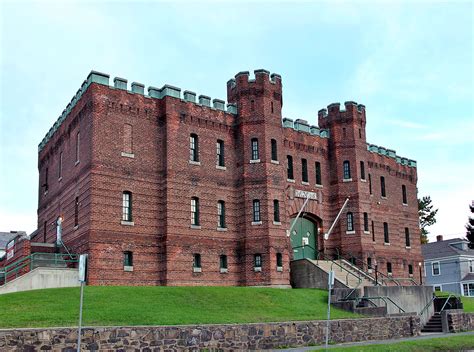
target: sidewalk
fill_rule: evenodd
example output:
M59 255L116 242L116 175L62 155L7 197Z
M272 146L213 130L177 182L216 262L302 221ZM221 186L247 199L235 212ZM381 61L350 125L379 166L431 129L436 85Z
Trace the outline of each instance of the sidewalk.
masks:
M407 341L411 341L446 337L468 335L473 335L473 349L474 347L474 330L469 332L457 333L422 333L421 336L396 339L382 340L375 340L358 342L354 342L338 344L333 344L328 346L328 349L339 347L362 346L366 345L383 344L389 344ZM324 343L323 345L296 348L272 350L276 352L287 351L304 351L321 350L325 349Z

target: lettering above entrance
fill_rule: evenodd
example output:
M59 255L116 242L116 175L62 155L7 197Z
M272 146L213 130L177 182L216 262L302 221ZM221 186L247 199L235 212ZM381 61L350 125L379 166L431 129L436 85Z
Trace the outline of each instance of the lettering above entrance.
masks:
M299 190L295 189L294 194L295 197L298 198L304 198L304 199L308 198L313 200L317 200L318 198L317 193L308 191Z

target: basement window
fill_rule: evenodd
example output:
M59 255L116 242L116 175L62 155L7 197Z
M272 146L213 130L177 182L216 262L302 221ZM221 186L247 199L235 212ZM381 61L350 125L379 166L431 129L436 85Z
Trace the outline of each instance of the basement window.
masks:
M124 267L124 271L133 271L133 252L131 251L126 251L122 254L124 254L124 261L123 263Z

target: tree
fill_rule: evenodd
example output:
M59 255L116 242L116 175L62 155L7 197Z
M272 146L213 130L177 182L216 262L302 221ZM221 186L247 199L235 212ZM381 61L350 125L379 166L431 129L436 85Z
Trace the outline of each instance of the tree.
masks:
M428 227L436 223L436 216L438 209L433 210L432 200L430 196L425 196L418 200L418 212L419 216L420 236L420 240L422 244L428 243L428 236L427 238L428 232L427 227Z
M466 233L466 237L469 242L470 242L469 247L469 248L474 249L474 216L472 215L468 217L468 222L465 227L466 227L467 232ZM474 202L473 200L470 206L469 206L471 213L474 213Z

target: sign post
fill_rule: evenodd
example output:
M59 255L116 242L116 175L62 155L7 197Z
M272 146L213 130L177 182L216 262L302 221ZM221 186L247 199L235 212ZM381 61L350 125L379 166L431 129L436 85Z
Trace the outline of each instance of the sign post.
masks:
M328 348L329 338L330 318L331 297L331 291L334 284L334 272L332 269L329 273L328 282L328 299L327 316L326 329L325 346L326 350Z
M79 315L78 334L77 347L77 351L81 351L81 338L82 322L83 300L83 292L85 284L86 278L87 256L87 254L81 254L79 260L79 279L81 287L80 292L80 308Z

